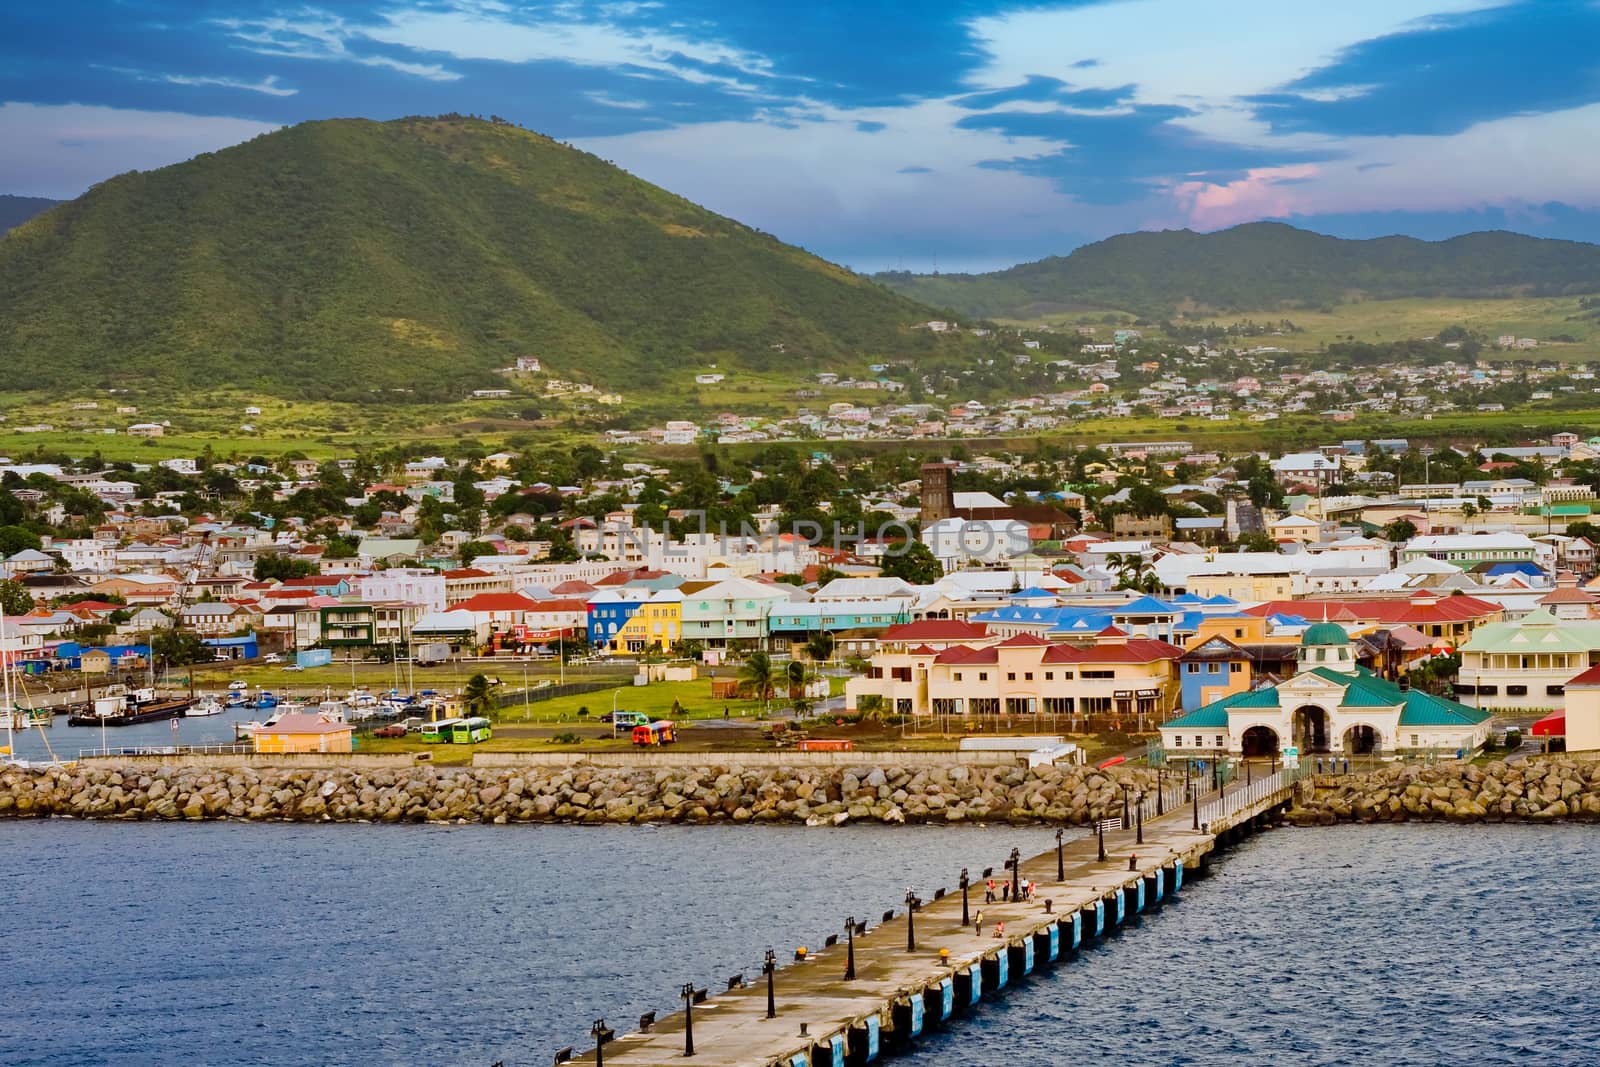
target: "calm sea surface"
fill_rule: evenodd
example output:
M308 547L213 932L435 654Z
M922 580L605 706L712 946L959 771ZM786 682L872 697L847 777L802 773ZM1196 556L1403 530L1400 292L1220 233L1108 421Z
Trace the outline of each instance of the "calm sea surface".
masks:
M643 1010L672 1008L682 981L713 985L741 969L754 976L766 945L816 944L848 914L873 915L896 904L909 883L924 891L953 884L958 867L996 864L1012 846L1043 852L1053 840L1044 830L912 828L899 829L434 827L124 824L0 821L0 977L0 1064L547 1064L557 1046L579 1044L597 1015L625 1030ZM910 1065L1117 1063L1600 1063L1600 896L1593 868L1600 839L1585 827L1410 827L1286 831L1257 838L1229 855L1212 878L1054 973L1035 977L898 1062Z

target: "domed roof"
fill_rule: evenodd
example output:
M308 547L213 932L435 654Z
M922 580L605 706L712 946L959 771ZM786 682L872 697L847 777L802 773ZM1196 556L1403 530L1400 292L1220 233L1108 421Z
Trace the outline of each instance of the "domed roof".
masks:
M1301 642L1302 646L1327 646L1348 644L1350 640L1348 633L1337 623L1322 621L1309 626L1304 633Z

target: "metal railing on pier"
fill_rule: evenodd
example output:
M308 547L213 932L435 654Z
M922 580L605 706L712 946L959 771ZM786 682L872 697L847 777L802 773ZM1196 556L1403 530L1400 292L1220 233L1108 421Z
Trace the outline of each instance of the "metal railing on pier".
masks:
M1200 801L1198 818L1202 825L1214 825L1231 815L1254 806L1286 790L1296 782L1314 773L1313 768L1303 761L1294 768L1282 767L1270 774L1244 781L1235 780L1218 793Z
M102 757L139 756L233 755L254 753L253 741L227 744L168 746L116 746L101 748L78 749L79 759Z

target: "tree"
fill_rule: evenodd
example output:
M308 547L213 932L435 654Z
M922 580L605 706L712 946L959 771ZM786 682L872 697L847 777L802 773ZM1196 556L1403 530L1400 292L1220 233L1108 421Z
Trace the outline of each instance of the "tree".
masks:
M253 570L254 577L257 581L280 580L310 576L317 573L317 566L309 561L297 560L285 555L270 554L260 556L256 559Z
M767 709L772 691L780 677L768 653L758 651L753 653L740 667L738 678L740 690L753 695L757 699L761 700L764 713Z
M0 616L13 616L24 615L33 610L34 606L33 596L21 582L13 579L0 581Z
M150 644L153 657L171 666L183 666L210 661L215 658L215 650L203 642L199 636L192 632L174 628L159 630L152 634Z
M1403 518L1394 520L1384 526L1382 531L1385 539L1392 543L1406 542L1416 537L1418 532L1417 527L1409 520Z
M804 646L807 655L813 662L822 663L832 658L836 643L833 637L825 631L820 631L807 639Z
M28 529L18 525L0 526L0 558L8 557L25 550L37 550L41 548L42 542L40 536Z
M491 686L488 677L480 672L469 677L463 689L462 697L468 709L476 713L481 713L487 709L490 700Z
M805 664L798 660L790 660L784 669L784 673L791 700L801 696L807 675Z
M927 546L919 541L911 541L906 547L905 551L896 553L892 550L887 554L881 572L884 577L896 577L915 585L930 585L943 578L943 568Z
M487 555L493 555L496 551L493 546L483 542L475 541L469 541L462 544L458 552L462 567L470 567L477 557Z

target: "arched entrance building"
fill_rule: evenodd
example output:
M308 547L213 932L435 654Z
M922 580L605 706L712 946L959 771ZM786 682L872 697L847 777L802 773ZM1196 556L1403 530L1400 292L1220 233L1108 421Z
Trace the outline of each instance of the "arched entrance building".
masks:
M1280 750L1278 734L1271 727L1259 724L1245 729L1241 736L1242 755L1247 758L1262 758L1278 756Z
M1297 657L1297 673L1279 685L1235 693L1164 723L1161 729L1166 758L1208 760L1221 754L1264 759L1294 745L1302 757L1322 754L1385 757L1427 752L1449 755L1474 752L1486 740L1490 715L1452 700L1399 686L1358 666L1353 641L1340 625L1323 621L1306 627Z

